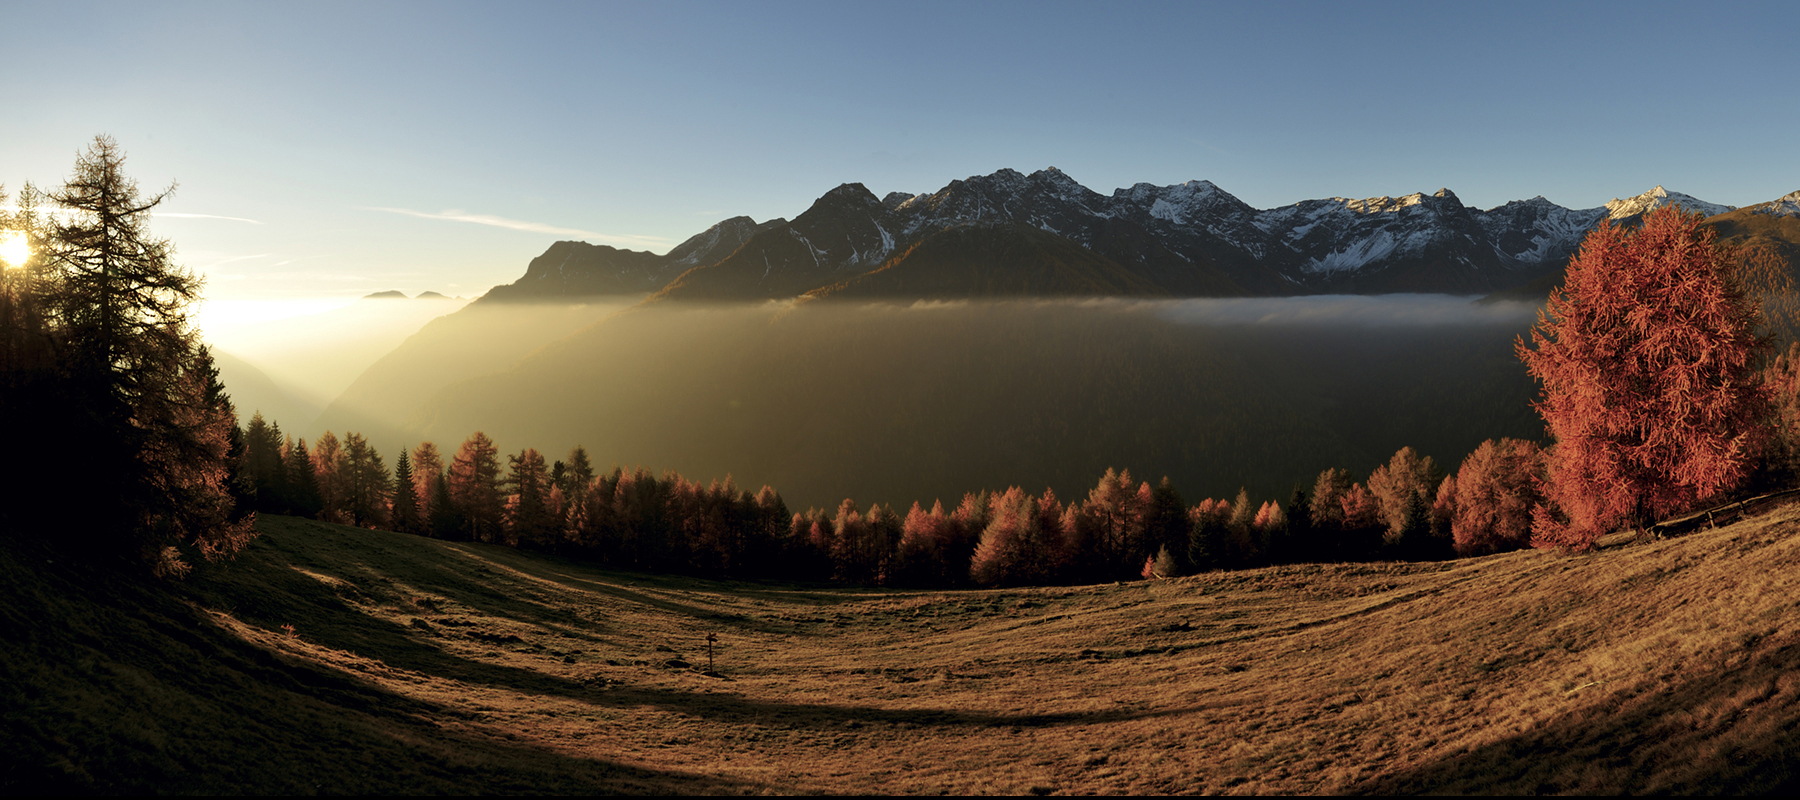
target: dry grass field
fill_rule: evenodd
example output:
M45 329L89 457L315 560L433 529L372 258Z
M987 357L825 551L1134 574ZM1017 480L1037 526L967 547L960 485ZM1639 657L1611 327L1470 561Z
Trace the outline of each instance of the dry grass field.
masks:
M205 792L1055 793L1761 793L1794 787L1800 712L1800 506L1724 528L1655 542L1615 538L1589 557L1527 552L1432 564L1305 565L1117 585L961 592L873 590L707 581L612 572L538 555L270 516L239 561L208 567L176 592L98 585L93 576L9 551L1 564L12 587L3 607L6 790ZM708 674L707 636L718 637Z

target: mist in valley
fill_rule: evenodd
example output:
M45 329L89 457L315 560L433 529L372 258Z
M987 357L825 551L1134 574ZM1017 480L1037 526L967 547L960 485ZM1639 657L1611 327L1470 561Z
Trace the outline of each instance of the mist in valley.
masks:
M242 301L226 313L200 315L199 323L205 340L212 350L244 420L259 411L270 417L293 421L289 424L310 425L322 410L368 368L415 333L430 320L458 311L470 301L431 293L412 298L393 292L358 299L340 307L309 314L283 316L294 303Z
M311 439L325 429L362 432L386 457L430 439L448 455L473 431L485 431L505 453L535 447L553 461L582 444L596 464L671 470L702 480L730 475L743 489L772 484L792 508L833 507L846 496L862 504L954 503L964 492L1018 486L1079 498L1109 466L1152 481L1167 475L1191 501L1238 492L1280 499L1330 466L1365 474L1402 446L1412 446L1450 468L1487 437L1542 438L1541 422L1529 406L1536 390L1512 350L1534 317L1530 303L1475 305L1470 298L1417 295L1234 300L1042 300L861 304L823 302L714 305L595 303L572 305L481 303L434 321L365 371L310 429L284 431Z

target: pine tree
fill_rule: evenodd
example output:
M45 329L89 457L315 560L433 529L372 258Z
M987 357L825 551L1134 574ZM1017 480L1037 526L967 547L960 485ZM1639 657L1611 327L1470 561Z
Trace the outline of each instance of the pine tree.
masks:
M278 424L266 422L259 411L252 418L244 433L245 455L245 466L254 488L256 510L271 513L287 513L288 505L285 466L281 455L282 437Z
M409 533L420 533L421 522L415 485L411 468L411 460L406 449L402 447L394 471L393 479L390 521L394 530Z
M1534 510L1533 544L1576 551L1591 549L1602 534L1690 508L1701 500L1731 491L1746 478L1766 438L1769 401L1755 374L1758 360L1769 344L1757 335L1758 309L1736 283L1737 249L1721 244L1699 216L1667 206L1647 214L1640 229L1628 230L1604 222L1590 233L1540 315L1529 346L1521 339L1516 350L1544 389L1537 406L1557 444L1549 459L1549 503Z
M297 439L285 449L284 465L288 484L288 509L286 513L303 517L317 517L323 514L324 505L312 458L304 439Z

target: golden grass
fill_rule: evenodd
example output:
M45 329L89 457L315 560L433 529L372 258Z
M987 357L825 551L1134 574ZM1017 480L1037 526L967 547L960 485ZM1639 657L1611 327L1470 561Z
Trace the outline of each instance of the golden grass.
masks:
M271 516L239 562L208 568L188 589L211 633L274 664L260 689L270 721L326 748L343 741L379 749L376 772L349 779L328 770L322 790L523 791L926 793L1740 792L1786 788L1800 720L1800 627L1794 583L1800 576L1800 507L1724 528L1652 543L1613 540L1588 557L1529 552L1434 564L1305 565L1118 585L956 592L887 591L703 581L612 572L502 548L446 543ZM174 791L257 785L241 780L158 785ZM707 634L717 634L716 675L705 675Z

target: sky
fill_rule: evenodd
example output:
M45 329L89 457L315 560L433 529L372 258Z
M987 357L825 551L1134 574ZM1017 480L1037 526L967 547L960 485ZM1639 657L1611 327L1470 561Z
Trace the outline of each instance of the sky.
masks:
M1588 3L598 3L91 3L0 0L5 42L0 77L0 184L57 186L94 135L111 134L128 154L127 170L147 193L178 183L152 228L175 243L181 263L203 274L213 307L254 314L333 305L382 289L473 296L521 276L529 260L561 238L661 253L725 217L792 218L838 184L858 181L877 194L932 191L971 175L1055 166L1095 191L1206 178L1259 209L1330 196L1361 198L1450 188L1467 204L1485 208L1538 195L1580 209L1661 186L1712 202L1747 206L1800 189L1800 84L1791 77L1800 4Z

